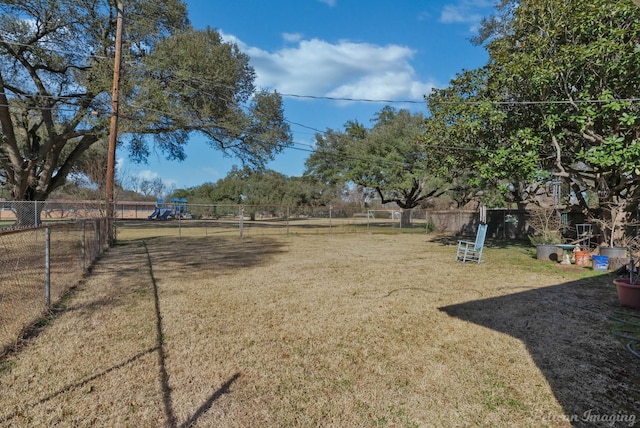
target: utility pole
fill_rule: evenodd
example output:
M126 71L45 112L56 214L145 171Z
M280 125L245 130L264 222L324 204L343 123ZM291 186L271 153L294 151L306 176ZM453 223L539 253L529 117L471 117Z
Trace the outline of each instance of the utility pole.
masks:
M110 246L114 242L115 238L115 230L114 226L115 218L115 194L114 190L117 136L119 108L119 84L122 52L123 12L123 2L119 0L117 4L116 35L112 94L112 110L108 146L108 153L106 179L106 202L107 240Z

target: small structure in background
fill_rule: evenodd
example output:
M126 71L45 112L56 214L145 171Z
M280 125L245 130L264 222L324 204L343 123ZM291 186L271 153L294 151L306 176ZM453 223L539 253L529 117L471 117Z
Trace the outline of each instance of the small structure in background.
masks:
M175 219L191 219L193 218L187 210L187 200L183 198L172 198L170 203L165 203L163 199L158 199L154 210L148 219L152 219L165 220L170 218Z
M579 245L583 249L590 250L591 248L592 229L592 225L587 223L584 223L575 225L576 229L576 239L575 243Z

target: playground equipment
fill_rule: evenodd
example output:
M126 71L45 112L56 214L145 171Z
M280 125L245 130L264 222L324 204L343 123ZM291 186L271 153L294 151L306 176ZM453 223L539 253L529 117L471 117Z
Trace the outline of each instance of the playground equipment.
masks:
M172 198L170 203L165 203L163 199L158 199L154 210L148 219L166 220L170 218L177 219L190 219L192 218L191 214L187 212L187 200L184 198Z
M172 198L170 203L173 203L174 209L173 214L174 218L183 218L190 219L192 218L191 214L187 212L187 204L186 206L187 200L184 198Z

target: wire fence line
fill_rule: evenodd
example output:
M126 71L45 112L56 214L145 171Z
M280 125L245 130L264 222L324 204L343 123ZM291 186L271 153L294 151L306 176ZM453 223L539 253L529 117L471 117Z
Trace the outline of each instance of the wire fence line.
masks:
M177 203L156 205L120 205L116 211L118 233L135 229L142 235L143 230L164 235L206 236L215 233L235 233L240 236L300 233L312 234L325 233L354 233L375 232L384 229L412 229L419 232L439 232L455 234L466 228L474 228L468 223L476 223L478 215L475 211L461 212L452 217L451 212L441 214L430 210L373 209L363 208L346 205L338 206L314 206L193 204Z
M74 221L61 221L29 227L15 227L0 229L0 355L15 346L24 332L50 310L51 304L58 302L73 286L77 285L93 262L107 246L106 232L108 225L107 219L99 218Z
M128 239L161 236L190 236L201 237L220 233L247 236L271 234L375 233L393 230L411 229L416 232L427 232L463 236L474 236L481 214L474 210L372 209L350 205L311 207L294 207L283 205L188 204L183 200L168 203L152 202L117 202L114 208L115 219L105 219L105 205L103 201L54 201L34 202L0 201L0 355L15 345L25 330L44 315L67 291L78 283L101 252L109 246L107 230L115 224L117 240L120 233ZM489 224L488 237L504 239L520 239L526 237L527 213L513 210L488 210L485 221Z
M478 224L485 221L488 225L488 238L515 240L525 240L531 232L529 222L530 214L527 210L509 209L485 209L481 212L477 210L451 209L447 210L384 208L371 209L348 205L316 206L256 205L192 204L178 202L166 204L153 204L121 203L116 208L118 230L145 229L164 235L178 235L201 236L224 231L237 233L241 236L262 234L317 233L354 233L363 232L372 233L394 229L409 229L453 236L475 236Z
M352 204L316 206L206 204L195 204L173 199L168 203L148 201L118 201L114 206L115 225L121 229L131 227L164 230L163 234L173 232L179 235L182 230L205 235L212 230L235 230L247 233L275 233L280 234L309 232L322 233L342 231L350 233L377 230L381 228L400 229L404 228L421 229L431 232L461 236L474 236L478 223L482 221L488 224L488 237L502 239L526 239L529 232L529 214L526 210L508 209L487 209L482 219L479 210L450 209L446 210L423 209L377 208L359 207ZM104 217L106 212L104 201L75 201L54 200L50 201L26 202L0 201L0 228L22 228L73 220Z

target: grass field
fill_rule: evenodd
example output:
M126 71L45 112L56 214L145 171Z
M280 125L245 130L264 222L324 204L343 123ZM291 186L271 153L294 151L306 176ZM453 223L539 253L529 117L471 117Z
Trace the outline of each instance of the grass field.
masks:
M616 417L625 424L640 416L640 364L613 332L612 319L624 311L633 320L634 313L619 307L610 275L575 266L567 267L535 260L529 248L490 243L481 265L454 263L455 245L449 240L431 238L424 233L283 235L239 237L220 233L202 237L143 237L140 230L119 229L119 245L109 250L50 320L0 363L0 426L263 427L300 426L360 427L541 426L579 426Z

